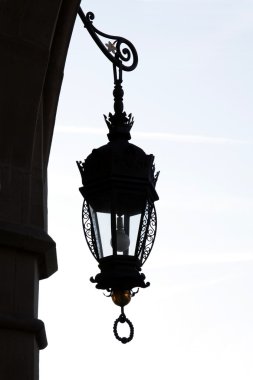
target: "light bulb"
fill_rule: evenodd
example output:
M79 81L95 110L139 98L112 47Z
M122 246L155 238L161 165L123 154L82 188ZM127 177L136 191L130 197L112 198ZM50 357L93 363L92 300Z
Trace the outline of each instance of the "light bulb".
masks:
M130 241L129 237L125 232L123 225L123 221L122 216L118 216L117 219L116 239L117 246L117 250L118 252L122 252L127 251L130 245ZM111 241L111 246L112 244L112 239Z

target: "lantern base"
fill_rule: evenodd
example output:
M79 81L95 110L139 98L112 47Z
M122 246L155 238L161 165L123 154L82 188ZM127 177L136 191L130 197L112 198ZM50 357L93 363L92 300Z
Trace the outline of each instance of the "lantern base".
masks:
M140 273L141 269L141 264L138 258L134 256L122 255L121 256L117 255L118 256L108 256L103 258L99 260L99 266L101 273L97 274L94 279L92 276L90 279L91 282L96 283L96 288L98 289L111 290L115 289L122 290L131 290L132 288L139 287L144 288L150 285L149 281L145 283L145 275L142 273Z

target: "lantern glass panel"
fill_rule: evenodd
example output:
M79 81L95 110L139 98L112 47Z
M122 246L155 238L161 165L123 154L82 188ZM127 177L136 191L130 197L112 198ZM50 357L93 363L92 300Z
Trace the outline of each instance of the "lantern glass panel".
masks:
M129 254L134 256L135 255L137 239L138 235L139 228L141 216L141 214L137 214L130 217L130 229L129 233L130 243L130 247Z
M96 229L94 227L94 233L98 250L99 255L99 259L100 259L107 256L112 255L111 236L111 215L110 213L94 212L95 215L96 213L96 219L92 217L92 221L94 224L94 220L97 220L99 228L99 234L96 233ZM101 247L100 249L98 248Z
M148 200L142 213L135 210L135 214L131 213L120 214L108 212L95 211L86 201L84 201L83 212L83 227L87 243L94 257L98 260L102 259L104 257L115 255L126 255L138 257L142 264L146 261L152 249L156 234L157 221L155 208L153 203ZM113 245L117 249L113 249Z

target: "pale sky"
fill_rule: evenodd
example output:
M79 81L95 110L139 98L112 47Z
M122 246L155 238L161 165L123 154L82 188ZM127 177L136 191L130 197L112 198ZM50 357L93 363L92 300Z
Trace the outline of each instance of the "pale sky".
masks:
M102 115L113 111L113 84L112 65L102 54L77 18L70 46L60 100L49 166L49 233L57 244L59 271L49 279L41 282L39 317L45 322L49 345L40 355L40 379L94 379L127 380L134 378L180 380L253 380L253 295L253 180L252 176L253 156L253 78L252 74L253 60L253 2L244 0L154 0L105 1L92 0L82 3L83 11L93 11L96 16L94 23L99 30L127 38L135 45L139 55L139 65L134 72L123 74L125 95L125 110L135 116L131 142L143 148L147 154L154 153L156 160L156 167L161 173L156 187L161 200L157 201L158 227L157 238L150 256L142 269L152 286L139 292L125 309L126 315L134 323L135 333L134 340L124 346L114 338L112 327L121 310L90 283L89 278L98 273L98 267L86 244L81 225L82 197L78 190L82 182L75 161L85 159L92 149L107 143L107 128Z

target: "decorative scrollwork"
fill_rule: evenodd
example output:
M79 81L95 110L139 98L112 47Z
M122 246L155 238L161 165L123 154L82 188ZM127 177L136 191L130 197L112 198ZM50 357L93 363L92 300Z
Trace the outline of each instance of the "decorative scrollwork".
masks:
M82 211L82 219L83 229L86 241L89 248L96 260L100 259L99 258L97 246L92 224L89 209L89 207L85 199L84 199Z
M138 57L137 52L133 44L125 38L117 36L106 34L99 30L93 25L93 21L95 17L94 13L89 12L85 15L80 6L78 12L78 13L85 27L100 49L109 60L121 70L127 71L131 71L135 69L138 63ZM108 39L108 43L103 43L99 36Z
M152 249L155 239L156 235L157 223L157 219L155 207L154 205L148 202L147 202L144 214L143 215L140 228L139 240L137 244L137 255L139 258L142 264L143 265L147 259Z

